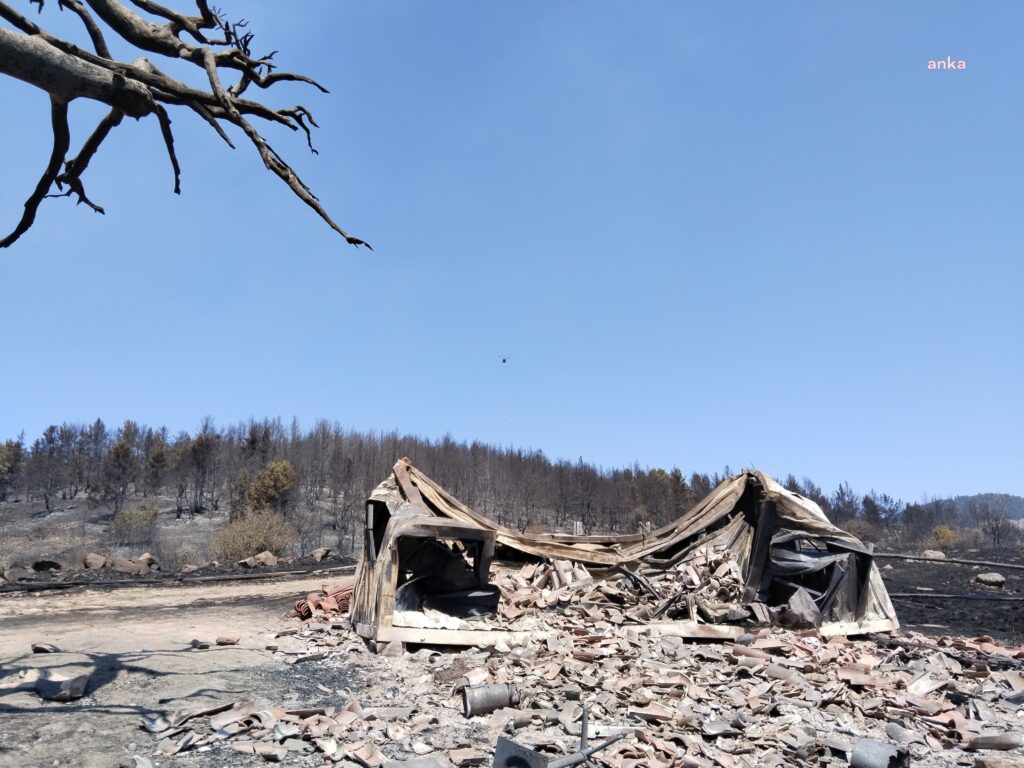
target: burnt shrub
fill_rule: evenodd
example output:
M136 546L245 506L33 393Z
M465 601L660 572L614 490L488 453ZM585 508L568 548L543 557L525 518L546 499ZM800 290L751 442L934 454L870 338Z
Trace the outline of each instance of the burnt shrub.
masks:
M117 511L114 515L108 527L107 534L111 543L119 546L134 547L146 546L152 541L156 528L157 517L159 512L155 500L149 500L140 507L133 509L126 506Z
M268 510L249 511L214 534L211 541L211 550L214 556L223 561L237 561L268 550L277 556L297 541L297 534L294 528L281 514Z

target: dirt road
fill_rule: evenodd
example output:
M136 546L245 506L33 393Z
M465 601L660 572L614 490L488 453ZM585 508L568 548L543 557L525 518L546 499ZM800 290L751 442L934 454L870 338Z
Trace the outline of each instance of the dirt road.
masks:
M196 585L0 595L0 766L110 768L133 754L151 755L155 738L139 728L141 718L170 710L191 709L244 699L276 704L301 701L294 671L265 648L271 641L287 651L292 638L272 639L279 628L296 625L284 617L296 599L322 586L322 577L276 581ZM62 676L90 670L92 675L84 698L68 703L46 702L36 694L31 670L50 670ZM33 642L54 643L62 652L51 654L32 654ZM221 647L212 644L220 636L238 635L238 645ZM193 649L193 638L212 643L207 650Z

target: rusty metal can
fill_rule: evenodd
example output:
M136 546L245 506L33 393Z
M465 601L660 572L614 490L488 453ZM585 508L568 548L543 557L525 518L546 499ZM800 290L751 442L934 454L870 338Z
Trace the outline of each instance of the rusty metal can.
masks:
M463 688L464 715L468 717L487 714L504 707L518 707L521 701L520 691L510 684L490 684Z

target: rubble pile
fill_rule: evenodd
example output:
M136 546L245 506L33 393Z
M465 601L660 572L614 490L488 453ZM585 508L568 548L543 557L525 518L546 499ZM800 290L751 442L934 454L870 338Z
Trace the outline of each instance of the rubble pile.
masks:
M519 572L505 574L497 580L503 599L498 611L504 619L513 620L522 615L526 606L538 608L574 607L590 618L620 624L627 620L637 622L683 618L695 622L718 624L758 618L760 606L749 609L741 605L743 586L741 571L728 549L708 547L698 551L684 562L665 570L641 572L620 565L608 578L596 580L583 565L565 560L526 564Z
M168 715L156 724L162 753L229 748L277 762L294 755L349 766L424 768L488 765L512 768L589 764L617 768L745 768L801 765L876 768L961 764L987 768L1024 763L1024 649L1008 648L988 637L968 639L898 633L899 622L869 546L831 523L817 505L754 470L727 479L681 518L655 531L619 536L527 536L478 515L402 458L367 500L366 531L353 583L306 596L292 613L306 624L277 634L288 640L267 645L285 664L305 664L322 693L307 709L261 708L253 702L198 715ZM495 554L507 555L527 565L493 568Z
M143 727L160 739L156 752L160 755L170 756L192 749L201 750L219 742L227 743L237 753L261 756L269 762L281 762L291 752L306 754L317 752L334 761L351 760L360 765L381 765L385 759L374 743L365 739L351 740L350 735L368 731L367 722L384 722L379 713L372 711L364 712L355 698L349 697L340 707L318 707L287 710L281 707L259 708L255 702L240 703L194 712L177 712L144 721Z
M991 638L932 638L914 633L879 634L868 639L822 638L815 630L753 629L726 642L708 643L673 635L673 622L642 622L633 615L683 594L665 613L702 616L701 606L726 605L739 587L728 557L708 552L694 567L697 581L685 566L646 580L657 595L646 600L634 574L601 580L571 563L532 564L496 577L505 597L501 613L520 611L516 625L528 619L541 631L521 646L439 650L391 647L377 655L340 620L315 623L281 633L306 645L303 651L280 655L285 662L315 661L326 684L356 670L366 683L356 698L338 686L320 685L329 704L300 710L260 709L253 702L192 715L171 713L145 726L160 737L160 753L227 748L273 761L315 752L328 762L363 766L400 765L490 765L500 736L550 757L577 751L586 711L592 738L624 737L589 759L612 768L688 766L895 766L912 759L915 765L1014 765L1023 760L1024 649L1007 647ZM505 693L504 699L470 694L489 692L486 685Z

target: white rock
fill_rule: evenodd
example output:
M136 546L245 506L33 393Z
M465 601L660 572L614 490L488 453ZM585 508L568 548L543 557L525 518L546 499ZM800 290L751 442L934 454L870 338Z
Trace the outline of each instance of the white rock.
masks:
M992 572L975 575L974 581L984 585L996 588L1002 588L1006 581L1005 577L998 573Z
M47 673L39 677L35 682L36 691L42 699L57 701L71 701L82 697L92 673L86 673L71 677L64 677L53 674Z

